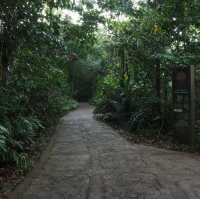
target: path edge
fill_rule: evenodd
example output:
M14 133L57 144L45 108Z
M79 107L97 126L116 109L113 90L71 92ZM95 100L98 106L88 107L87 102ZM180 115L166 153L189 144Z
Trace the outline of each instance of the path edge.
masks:
M40 157L35 164L33 168L25 177L20 183L16 185L13 190L9 193L7 195L4 199L13 199L13 198L17 199L21 199L23 198L24 190L26 190L31 184L35 176L39 176L41 170L45 163L48 161L49 155L55 143L55 140L59 133L59 128L62 122L62 118L61 118L56 126L53 127L48 131L53 132L49 142L44 150L44 151L41 152L41 156Z

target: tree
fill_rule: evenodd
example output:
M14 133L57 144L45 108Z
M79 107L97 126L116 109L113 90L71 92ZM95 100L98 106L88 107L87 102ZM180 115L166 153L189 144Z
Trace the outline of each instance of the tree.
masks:
M10 1L4 0L0 2L0 28L1 26L0 33L0 47L1 51L0 52L2 71L2 79L5 84L6 84L9 67L9 65L12 61L13 54L14 54L18 46L22 43L25 38L27 38L29 33L32 29L33 26L34 28L34 23L38 23L37 22L40 16L42 9L42 5L41 1L33 0L35 1L23 0L12 0Z

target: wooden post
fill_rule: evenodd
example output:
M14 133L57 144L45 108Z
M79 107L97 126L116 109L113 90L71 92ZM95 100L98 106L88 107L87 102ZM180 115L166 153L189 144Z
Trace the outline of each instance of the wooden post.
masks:
M192 65L190 68L190 83L191 81L190 86L190 126L191 140L191 144L194 145L195 131L195 66Z
M3 71L2 58L2 52L0 50L0 83L2 83L3 77Z
M155 85L156 83L155 87L156 85L156 95L160 100L161 96L161 86L160 71L160 64L158 61L155 66L156 72L155 71L156 76L155 80L156 78L155 82L156 81Z
M8 48L6 45L7 44L3 44L1 55L0 59L1 57L0 63L2 67L2 81L3 85L6 85L7 81L8 69L9 62L9 58L11 54L11 50L10 52Z
M120 54L121 64L120 62L121 66L121 71L120 84L123 89L125 86L125 78L124 80L125 74L125 64L126 66L125 59L125 51L124 47L121 47L119 54L120 52L119 56Z
M159 100L159 103L157 108L159 115L162 111L161 110L161 71L160 64L159 60L156 60L155 67L155 86L156 96Z

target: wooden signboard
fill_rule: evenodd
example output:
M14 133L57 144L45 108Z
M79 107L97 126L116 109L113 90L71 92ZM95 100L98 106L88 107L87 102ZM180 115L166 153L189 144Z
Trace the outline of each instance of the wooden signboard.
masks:
M172 83L173 81L173 110L175 114L175 118L176 122L180 124L181 123L186 126L186 124L189 128L191 141L193 143L194 134L195 116L195 70L194 66L189 66L191 67L174 67L173 72Z
M186 68L180 67L175 67L173 71L173 106L174 112L185 112L189 111L189 106L190 88L190 69L185 67Z
M179 91L181 90L185 90L186 91L190 89L190 69L188 68L184 68L176 67L173 72L174 90L175 91L179 90Z

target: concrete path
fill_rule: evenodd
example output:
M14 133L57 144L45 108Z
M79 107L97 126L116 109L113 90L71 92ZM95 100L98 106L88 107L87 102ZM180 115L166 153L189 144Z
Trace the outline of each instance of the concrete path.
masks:
M28 177L24 184L18 187L11 197L13 199L108 199L200 199L200 157L184 153L174 152L147 146L137 145L133 145L120 136L120 135L107 125L93 119L92 108L86 105L79 108L79 109L69 114L62 119L57 129L57 133L50 149L46 155L45 161L37 170L32 177Z

